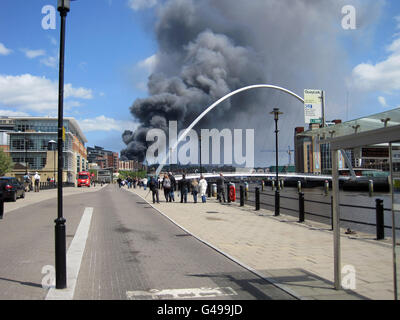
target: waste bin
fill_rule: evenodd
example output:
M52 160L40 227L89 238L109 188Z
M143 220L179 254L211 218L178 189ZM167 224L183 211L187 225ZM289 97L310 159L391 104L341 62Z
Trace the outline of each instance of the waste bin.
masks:
M212 196L215 197L217 196L217 185L216 184L212 184Z

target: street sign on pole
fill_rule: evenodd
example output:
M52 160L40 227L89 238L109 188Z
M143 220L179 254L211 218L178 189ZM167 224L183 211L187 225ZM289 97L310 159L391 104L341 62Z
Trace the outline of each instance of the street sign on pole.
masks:
M323 90L319 90L305 89L304 92L304 108L305 122L306 124L321 123L323 122L322 106L323 106Z

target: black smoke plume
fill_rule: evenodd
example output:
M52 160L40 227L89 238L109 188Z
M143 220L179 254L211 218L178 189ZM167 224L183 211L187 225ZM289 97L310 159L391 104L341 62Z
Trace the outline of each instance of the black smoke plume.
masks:
M266 83L285 87L302 96L305 88L325 89L329 100L327 114L332 117L341 113L346 92L344 81L352 69L348 62L349 53L344 50L338 38L344 32L341 26L341 7L352 3L358 10L358 26L368 25L382 5L383 1L337 0L259 0L243 1L221 0L169 0L158 8L155 32L159 47L156 57L156 67L148 82L149 98L137 99L130 108L132 115L141 124L135 132L125 131L122 137L127 147L121 151L121 158L143 161L147 150L146 134L149 129L156 128L167 130L168 121L177 120L179 129L186 128L204 109L223 96L235 90L248 85ZM241 94L225 102L198 124L196 128L254 128L256 132L256 151L263 149L273 149L273 118L268 114L274 107L280 107L284 114L282 118L284 129L281 134L282 149L292 144L294 126L304 126L303 108L299 102L280 93L260 90ZM274 154L262 153L258 155L266 160L259 164L265 165ZM283 161L287 161L287 155L282 155Z

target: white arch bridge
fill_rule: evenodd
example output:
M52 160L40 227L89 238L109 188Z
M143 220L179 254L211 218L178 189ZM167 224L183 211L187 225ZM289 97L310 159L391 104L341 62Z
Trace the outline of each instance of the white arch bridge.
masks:
M166 160L170 158L170 153L174 152L181 141L186 138L187 135L200 120L204 117L211 111L223 102L233 96L245 91L256 89L264 88L277 90L288 94L295 98L302 103L302 106L304 106L304 99L295 93L285 88L273 85L265 84L258 84L241 88L230 93L221 98L210 106L198 116L186 130L182 133L174 144L169 150L166 156L162 161L156 171L156 176L160 176L159 175L163 167L166 163ZM347 165L350 169L351 175L354 179L356 176L346 153L342 149L341 152L345 160Z

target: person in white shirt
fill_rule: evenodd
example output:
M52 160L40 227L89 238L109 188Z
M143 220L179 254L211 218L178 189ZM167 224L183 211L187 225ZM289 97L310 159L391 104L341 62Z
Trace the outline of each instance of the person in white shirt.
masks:
M207 182L204 177L205 176L201 176L200 178L199 185L200 189L200 193L202 200L203 203L206 203L206 198L207 186Z
M36 192L39 192L40 186L40 174L39 176L38 172L36 172L34 178L34 189L35 187L34 191Z

